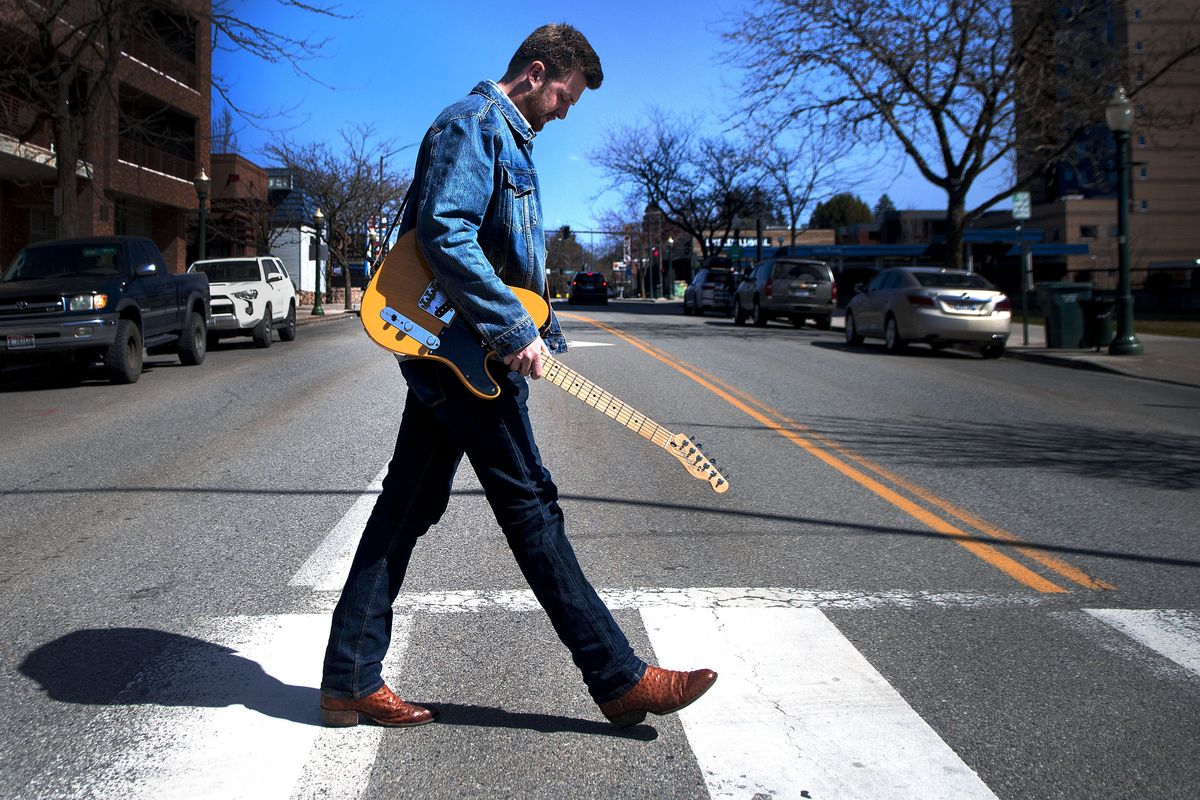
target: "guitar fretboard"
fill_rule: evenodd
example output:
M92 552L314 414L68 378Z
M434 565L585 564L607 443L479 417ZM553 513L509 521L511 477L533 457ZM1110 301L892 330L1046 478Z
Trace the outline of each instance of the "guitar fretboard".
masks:
M646 416L552 357L543 355L543 362L548 365L542 378L554 384L638 434L664 449L670 450L669 444L673 437L672 433Z

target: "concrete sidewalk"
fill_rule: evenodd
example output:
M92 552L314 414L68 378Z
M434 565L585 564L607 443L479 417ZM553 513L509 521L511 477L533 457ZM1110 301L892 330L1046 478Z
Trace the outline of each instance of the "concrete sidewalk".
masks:
M358 307L346 310L340 302L336 306L330 305L323 306L324 315L312 316L312 306L301 306L297 308L296 323L300 326L337 320L358 319Z
M1028 344L1025 344L1023 326L1015 314L1005 356L1077 368L1107 371L1134 377L1200 388L1200 339L1142 334L1134 332L1144 349L1142 355L1122 356L1108 355L1106 348L1099 351L1046 348L1044 326L1032 324L1028 325Z

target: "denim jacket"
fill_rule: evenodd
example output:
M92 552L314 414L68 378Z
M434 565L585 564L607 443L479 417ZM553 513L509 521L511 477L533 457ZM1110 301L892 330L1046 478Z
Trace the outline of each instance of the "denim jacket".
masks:
M481 334L487 346L502 358L519 351L537 338L538 328L506 284L544 294L546 250L538 178L532 160L533 131L504 91L494 81L480 82L467 97L447 107L427 131L419 151L410 199L401 221L400 234L416 227L418 242L432 272L458 313ZM566 351L566 343L553 312L545 340L552 354Z

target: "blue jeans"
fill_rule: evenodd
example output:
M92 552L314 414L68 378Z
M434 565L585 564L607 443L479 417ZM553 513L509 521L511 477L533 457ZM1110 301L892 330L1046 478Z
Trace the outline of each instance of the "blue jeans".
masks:
M448 368L436 362L409 360L400 365L409 387L394 454L378 498L363 533L344 588L334 611L320 689L330 695L359 698L377 691L384 683L380 669L391 639L392 604L400 591L415 541L440 519L448 503L454 475L464 452L477 473L489 503L523 575L576 664L593 699L600 704L622 695L640 680L647 666L634 653L614 618L584 576L566 534L556 486L541 461L527 414L528 381L498 365L492 374L500 380L501 396L487 401L468 392Z

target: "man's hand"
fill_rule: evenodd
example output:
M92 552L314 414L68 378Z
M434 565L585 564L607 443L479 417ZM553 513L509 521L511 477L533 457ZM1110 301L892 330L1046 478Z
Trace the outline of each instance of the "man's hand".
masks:
M539 337L521 350L504 358L503 362L509 369L517 372L523 376L535 379L541 378L543 373L542 359L548 352L542 339Z

